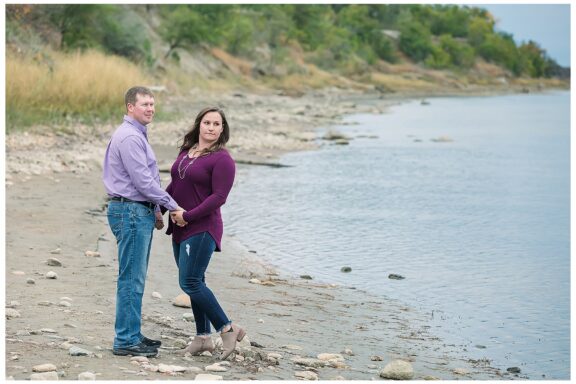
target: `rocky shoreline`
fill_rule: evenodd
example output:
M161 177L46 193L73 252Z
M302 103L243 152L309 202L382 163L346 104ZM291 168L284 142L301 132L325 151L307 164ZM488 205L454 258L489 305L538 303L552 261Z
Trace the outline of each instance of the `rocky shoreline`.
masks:
M159 357L150 359L118 357L112 354L116 270L117 266L115 243L106 223L104 191L100 181L100 165L112 126L97 128L80 126L69 132L50 130L13 134L6 136L6 377L10 379L123 380L161 379L204 380L298 380L449 379L510 379L520 377L518 372L503 372L490 366L490 360L469 360L462 346L446 345L430 329L428 316L390 298L378 298L345 287L318 284L306 279L290 280L268 266L233 237L225 236L223 253L214 256L206 278L233 320L245 326L248 332L231 361L221 362L214 356L184 356L181 351L194 335L193 317L186 305L174 301L181 296L169 238L156 230L143 305L143 332L150 337L161 339L163 343ZM176 144L199 109L205 105L216 104L225 108L233 131L229 148L242 167L251 167L241 162L271 163L282 152L312 149L316 144L315 128L335 124L346 113L382 113L397 100L369 97L366 103L362 94L324 91L295 98L282 95L258 95L238 93L203 98L202 103L190 103L190 121L177 123L156 122L148 135L163 168L174 159ZM215 343L219 345L219 336L213 335ZM163 173L163 186L169 176Z

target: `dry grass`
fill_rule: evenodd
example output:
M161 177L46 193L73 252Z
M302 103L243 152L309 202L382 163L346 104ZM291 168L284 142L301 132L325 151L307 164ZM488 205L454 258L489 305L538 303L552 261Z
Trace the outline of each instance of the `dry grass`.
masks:
M8 128L14 128L15 124L33 123L71 115L100 116L113 112L123 110L123 97L126 90L135 85L146 85L151 82L139 67L122 58L111 56L95 51L90 51L83 53L66 54L55 52L50 52L30 58L18 57L7 55L6 62L6 97Z

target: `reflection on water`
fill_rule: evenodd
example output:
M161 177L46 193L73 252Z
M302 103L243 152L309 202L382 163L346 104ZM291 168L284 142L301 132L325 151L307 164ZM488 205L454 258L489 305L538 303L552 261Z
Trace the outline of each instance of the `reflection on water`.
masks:
M228 234L234 234L269 262L294 275L310 274L317 280L351 285L375 294L404 300L408 305L430 313L435 332L447 342L466 346L473 359L489 358L498 369L517 366L531 378L568 379L570 374L570 153L569 92L560 92L542 95L519 95L485 98L434 98L427 107L415 101L396 107L387 115L360 115L349 117L359 125L335 127L353 138L349 146L326 146L317 151L285 155L280 161L295 167L277 169L254 167L241 174L224 210ZM388 280L390 273L406 276L404 280ZM341 266L351 266L349 275L340 272ZM433 140L440 137L449 138L448 142Z

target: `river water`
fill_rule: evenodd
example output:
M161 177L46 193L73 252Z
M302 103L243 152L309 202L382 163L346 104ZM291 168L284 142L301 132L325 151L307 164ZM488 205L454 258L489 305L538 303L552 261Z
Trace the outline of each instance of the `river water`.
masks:
M570 379L570 95L568 91L542 94L430 99L427 106L416 100L395 106L384 115L352 115L340 126L327 128L353 137L348 146L323 144L319 150L288 154L279 159L287 168L252 167L238 174L238 181L223 210L227 233L235 235L266 261L295 276L309 274L317 281L345 284L373 294L403 300L408 306L430 314L432 331L447 343L465 347L470 358L491 360L491 365L498 368L519 367L525 377L533 379ZM402 275L404 280L388 279L389 274ZM351 273L340 272L343 266L351 266ZM326 129L318 130L319 142L324 134Z

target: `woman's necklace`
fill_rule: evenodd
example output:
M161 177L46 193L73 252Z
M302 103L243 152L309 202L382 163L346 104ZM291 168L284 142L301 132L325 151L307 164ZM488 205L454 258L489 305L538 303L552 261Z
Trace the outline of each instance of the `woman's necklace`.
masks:
M182 169L181 169L183 161L187 158L189 154L194 154L196 151L196 146L193 146L187 154L183 156L179 163L177 168L179 177L183 180L185 178L187 169L201 156L193 157L192 157L188 164Z

